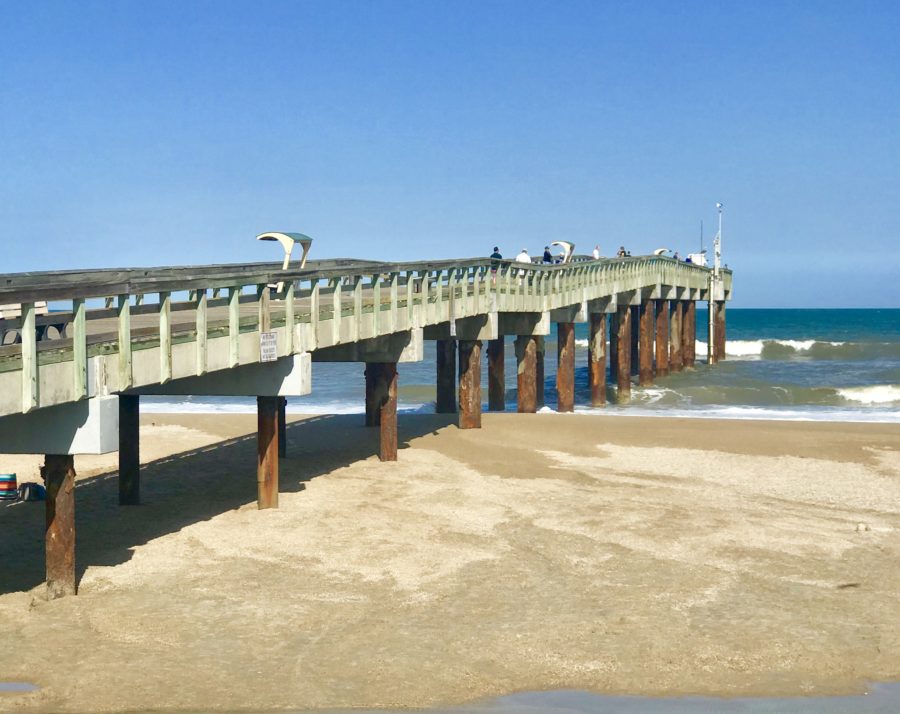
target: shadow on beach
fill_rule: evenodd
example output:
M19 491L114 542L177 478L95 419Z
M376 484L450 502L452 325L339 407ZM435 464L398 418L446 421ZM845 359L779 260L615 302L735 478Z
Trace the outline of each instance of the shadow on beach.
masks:
M143 464L141 468L141 506L119 506L117 470L109 471L76 481L76 576L79 583L88 566L113 566L129 561L135 546L256 501L256 436L254 432ZM378 454L379 429L364 427L362 414L316 416L287 424L287 456L281 460L280 493L300 492L310 479ZM45 582L44 545L45 506L43 502L15 503L0 509L0 528L3 534L1 594L29 590ZM399 415L399 447L408 448L410 440L456 423L456 414L426 415Z

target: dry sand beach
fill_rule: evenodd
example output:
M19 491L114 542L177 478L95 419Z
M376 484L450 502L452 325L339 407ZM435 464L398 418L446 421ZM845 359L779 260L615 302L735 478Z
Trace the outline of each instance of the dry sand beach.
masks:
M289 425L289 457L282 461L280 509L259 512L255 504L255 418L250 415L143 416L143 506L123 509L116 505L115 457L76 458L80 595L51 602L43 600L43 503L0 507L3 563L0 578L0 679L40 684L39 692L0 695L0 709L20 711L221 710L436 706L524 690L578 689L626 694L820 695L861 691L867 681L900 680L900 430L897 425L718 421L564 415L485 414L483 430L459 431L442 415L402 416L400 462L385 465L375 458L377 434L354 416L308 418ZM0 470L36 477L37 459L0 457Z

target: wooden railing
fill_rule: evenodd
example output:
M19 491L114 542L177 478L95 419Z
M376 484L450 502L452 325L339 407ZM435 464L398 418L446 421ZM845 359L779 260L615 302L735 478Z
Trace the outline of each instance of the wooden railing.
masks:
M223 265L6 274L0 276L0 303L19 305L21 315L0 321L0 415L90 397L88 364L91 357L115 357L116 378L111 380L111 391L122 391L148 382L135 379L134 355L144 350L159 349L159 370L154 383L254 361L241 335L277 329L279 357L489 312L546 311L587 300L663 285L687 291L685 299L701 299L709 288L711 270L669 258L648 256L618 259L580 259L567 265L539 265L477 259L390 264L347 260L313 261L303 270L282 270L279 264ZM187 370L181 352L177 366L173 362L173 348L193 342L193 362ZM11 373L21 373L21 400L2 397L12 386ZM51 312L37 315L36 302L47 301ZM731 291L731 272L723 271L725 295ZM59 370L69 363L67 379Z

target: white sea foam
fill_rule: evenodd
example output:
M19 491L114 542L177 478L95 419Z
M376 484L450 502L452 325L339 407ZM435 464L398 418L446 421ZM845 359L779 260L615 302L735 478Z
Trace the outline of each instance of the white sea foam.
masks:
M870 386L846 388L837 390L838 394L846 400L866 405L900 403L900 385L872 385Z
M734 406L708 407L701 409L683 409L671 408L663 409L643 408L633 404L624 407L608 406L604 408L576 407L576 413L600 416L633 416L666 418L670 417L704 419L722 419L819 422L824 421L850 423L900 423L900 411L869 411L834 408L819 408L797 409Z

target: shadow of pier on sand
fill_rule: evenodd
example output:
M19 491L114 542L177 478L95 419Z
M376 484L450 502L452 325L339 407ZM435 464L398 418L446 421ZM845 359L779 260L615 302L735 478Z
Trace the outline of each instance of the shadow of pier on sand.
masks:
M141 506L118 506L118 473L114 470L76 481L76 578L79 583L89 566L112 566L129 561L135 546L256 501L256 432L251 433L149 462L141 466ZM366 458L377 458L380 430L363 426L363 415L322 415L287 424L287 456L281 460L280 494L302 491L309 480ZM45 582L44 541L45 503L31 502L0 507L1 558L0 594L29 590ZM409 441L456 423L456 414L412 414L399 416L399 447L409 449Z

